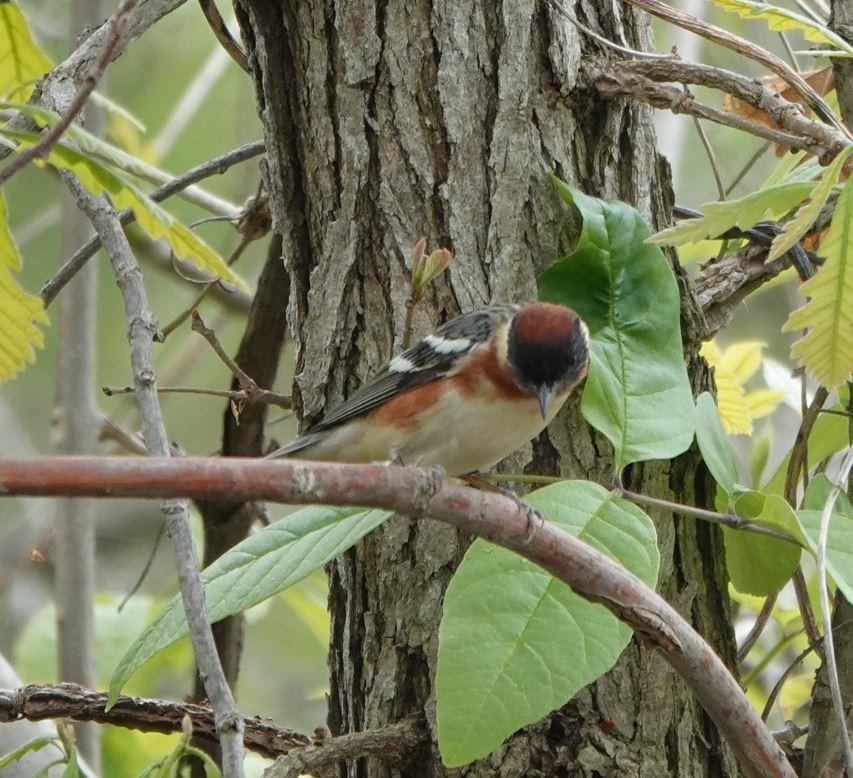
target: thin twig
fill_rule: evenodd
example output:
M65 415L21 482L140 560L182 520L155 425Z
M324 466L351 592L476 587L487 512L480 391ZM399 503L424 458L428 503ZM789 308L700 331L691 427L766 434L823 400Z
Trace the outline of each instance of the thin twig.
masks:
M170 393L177 394L187 394L211 396L227 398L235 402L248 404L257 402L276 406L287 409L292 409L292 397L262 389L255 384L251 390L227 390L197 387L166 387L158 386L156 391L160 394ZM102 391L108 397L127 394L132 394L136 391L133 386L128 385L123 387L103 386Z
M739 663L743 662L761 635L772 614L778 596L778 592L767 596L762 606L750 631L742 643L738 648L737 659Z
M610 40L596 32L582 23L565 9L561 0L548 0L555 10L580 30L606 47L619 52L633 57L652 58L669 58L671 54L663 54L638 50L623 46Z
M760 159L772 146L768 141L762 144L744 165L726 189L725 193L728 197L732 192Z
M258 390L257 385L253 379L245 373L227 353L222 346L213 330L207 327L198 311L192 311L192 330L200 334L204 337L232 374L238 381L243 389L249 391Z
M155 202L161 202L175 194L204 179L213 175L222 174L234 165L240 163L264 153L265 146L263 141L254 141L203 163L189 170L153 191L149 197ZM95 236L74 253L63 265L56 274L43 285L40 295L46 307L50 305L61 290L88 260L97 252L101 245L100 237ZM135 216L129 208L119 214L121 225L126 226L135 221Z
M798 487L807 460L808 440L814 425L828 396L828 390L821 385L816 391L813 400L804 413L792 448L786 473L783 494L786 501L793 507L798 505ZM812 607L807 585L800 565L793 574L792 582L808 639L816 652L823 658L823 653L820 642L821 636Z
M99 234L112 264L125 306L136 399L147 449L153 457L169 459L170 449L157 394L152 345L157 330L155 320L149 306L142 276L115 211L104 197L96 198L87 192L72 174L61 170L60 175ZM243 774L243 720L238 711L231 691L227 683L217 654L209 620L206 613L204 596L186 500L170 500L162 503L162 511L173 545L182 600L199 671L214 709L216 728L222 750L224 775L230 778L241 778Z
M136 594L142 585L153 563L160 546L166 527L166 523L161 521L147 559L143 567L134 584L126 594L117 607L117 612L120 613L133 596Z
M164 342L168 336L184 322L205 298L210 291L218 282L214 281L206 281L202 290L190 304L161 329L161 336ZM235 250L228 259L227 266L232 266L251 242L250 238L244 236Z
M777 697L789 675L814 649L812 645L808 645L789 665L781 675L772 689L769 694L761 714L762 720L766 722Z
M218 42L235 63L245 72L250 72L247 55L233 37L219 12L214 0L199 0L199 4L206 19Z
M621 487L614 487L613 493L638 504L653 507L659 507L678 514L695 517L733 529L762 535L780 540L802 547L801 542L792 535L781 529L764 525L730 514L725 514L696 507L681 504L629 491Z
M835 127L835 129L851 140L850 133L817 92L795 71L780 58L752 42L674 8L659 0L625 0L631 4L678 26L686 29L760 63L781 77L797 92L822 120Z
M801 73L802 71L796 54L787 39L787 37L783 32L779 32L778 34L789 58L792 66L797 73Z
M32 160L47 155L52 147L80 113L105 72L115 50L121 30L121 25L126 15L136 4L137 0L124 0L108 21L109 30L100 55L91 71L87 74L75 98L56 123L52 126L40 137L39 141L19 152L7 166L0 171L0 187Z
M694 124L708 158L718 191L718 198L723 201L726 199L726 191L722 181L716 158L714 151L698 117L694 116L693 119Z
M818 593L824 627L824 653L833 705L841 738L843 757L849 773L853 775L853 751L847 726L847 721L837 667L832 626L832 614L828 591L827 548L829 525L836 500L846 486L848 477L853 469L853 445L847 451L838 474L833 484L822 511L817 548Z

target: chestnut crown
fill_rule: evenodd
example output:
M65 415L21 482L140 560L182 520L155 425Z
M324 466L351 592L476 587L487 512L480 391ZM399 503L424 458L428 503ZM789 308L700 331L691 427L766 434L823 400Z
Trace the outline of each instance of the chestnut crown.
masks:
M565 306L537 301L520 310L513 319L508 334L508 360L516 381L521 387L539 398L541 411L544 418L550 399L579 381L586 372L588 361L588 335L586 327L576 312Z

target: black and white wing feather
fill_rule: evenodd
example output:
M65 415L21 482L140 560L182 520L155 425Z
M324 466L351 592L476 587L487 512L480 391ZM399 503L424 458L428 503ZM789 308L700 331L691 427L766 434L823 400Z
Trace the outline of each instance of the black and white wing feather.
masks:
M398 355L372 380L335 408L301 437L272 453L269 457L287 456L311 445L321 438L324 432L372 410L399 394L450 373L458 362L478 346L486 342L499 327L511 319L518 309L516 305L498 305L468 312L439 327L436 331Z

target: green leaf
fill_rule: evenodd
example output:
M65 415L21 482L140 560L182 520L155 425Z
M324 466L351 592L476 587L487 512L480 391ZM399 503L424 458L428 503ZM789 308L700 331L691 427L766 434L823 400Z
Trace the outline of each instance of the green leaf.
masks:
M694 404L682 353L678 290L670 265L658 248L645 243L649 230L638 213L627 204L594 199L555 179L556 186L565 200L576 205L584 223L575 251L552 265L539 278L539 298L573 307L587 324L591 335L589 375L584 388L582 411L587 421L608 437L615 447L615 464L618 469L632 462L675 457L689 447L694 433Z
M808 442L809 460L813 462L820 462L846 448L849 443L848 421L844 416L822 413L818 417L812 429ZM790 454L787 454L763 489L764 493L783 494L787 469L790 461ZM833 405L832 409L843 412L847 409L844 403L838 402Z
M25 364L35 362L35 349L44 347L44 336L38 324L47 325L49 321L41 299L24 291L13 277L12 272L21 270L22 262L13 238L8 229L5 198L0 192L0 383L12 378L25 368ZM0 12L5 6L0 3Z
M0 757L0 769L7 767L14 762L19 760L28 753L39 750L57 741L56 735L47 735L35 738L23 744L12 751Z
M808 17L782 7L774 6L764 2L755 2L751 0L713 0L714 4L727 11L735 13L743 18L765 21L770 29L779 32L800 31L808 41L824 44L831 44L844 51L847 56L853 56L853 47L842 38L824 25L818 23Z
M248 285L228 267L221 257L202 240L152 200L133 184L115 173L95 159L63 143L57 143L51 150L46 162L53 167L72 171L86 189L95 196L108 193L117 208L131 208L139 225L148 236L155 240L162 238L168 242L174 254L180 259L190 260L200 269L205 270L230 282L244 290L248 290ZM10 130L0 127L0 135L14 138L26 146L37 142L39 135L34 133ZM40 160L35 160L35 164L45 164Z
M826 170L822 178L813 190L807 203L800 207L795 217L786 224L783 230L774 240L766 261L771 261L783 255L798 242L813 225L837 181L843 165L853 150L853 146L848 146L837 155L830 166Z
M731 447L722 427L718 410L713 398L709 392L702 392L696 400L696 438L704 461L718 485L729 495L733 494L738 478L737 468Z
M52 68L52 63L34 40L24 17L18 6L10 2L2 2L0 6L0 99L15 96L22 100L28 99L33 89L36 80Z
M723 527L727 567L733 585L739 592L760 596L764 596L779 591L790 578L799 563L801 550L799 546L773 538ZM796 516L786 501L777 495L765 495L751 490L742 492L734 502L734 509L737 515L764 525L784 530L804 541Z
M813 181L783 183L752 193L740 199L706 203L698 208L704 215L700 218L684 220L672 227L663 230L648 238L651 243L676 246L716 238L735 225L743 230L749 228L769 215L773 218L779 218L808 197L816 185Z
M792 346L791 357L800 357L803 364L818 381L832 389L849 378L853 369L853 257L853 180L848 179L843 188L827 235L821 246L821 252L826 258L825 263L814 276L800 286L799 292L810 299L805 305L792 313L783 327L783 332L808 328L807 334Z
M836 502L835 510L830 517L827 539L826 560L828 571L848 601L853 603L853 514L839 512L845 508ZM822 505L820 510L799 510L797 515L810 547L816 555L817 550L822 510Z
M829 497L832 487L832 483L825 473L821 473L810 478L803 500L803 509L821 511ZM841 491L837 497L833 511L853 518L853 505L845 492Z
M346 550L393 514L385 511L311 506L300 510L266 527L238 544L202 572L208 616L212 623L252 607L297 582ZM130 676L155 654L188 633L182 602L176 596L142 633L121 659L110 683L108 706L112 706Z
M491 752L511 733L564 705L576 692L611 668L631 638L631 629L601 605L589 603L542 569L512 552L477 539L467 552L446 593L440 630L436 686L438 740L443 762L450 767L466 764ZM652 587L656 581L659 561L654 525L645 513L592 482L568 480L531 493L526 499L548 519L621 563Z

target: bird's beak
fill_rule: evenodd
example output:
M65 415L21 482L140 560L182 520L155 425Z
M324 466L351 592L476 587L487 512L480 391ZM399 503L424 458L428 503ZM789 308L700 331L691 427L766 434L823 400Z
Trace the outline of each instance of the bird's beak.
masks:
M544 385L539 388L538 395L539 404L542 417L546 418L547 409L554 394L554 388L550 386Z

